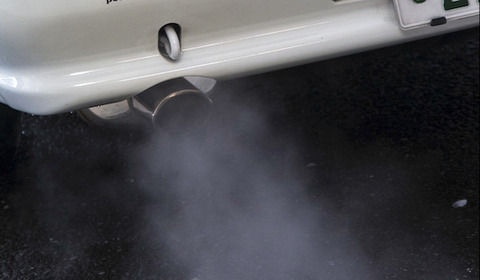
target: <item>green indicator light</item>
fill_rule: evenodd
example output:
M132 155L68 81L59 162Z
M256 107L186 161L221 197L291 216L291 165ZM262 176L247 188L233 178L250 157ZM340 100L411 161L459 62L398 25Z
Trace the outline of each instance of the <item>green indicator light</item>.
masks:
M446 11L458 8L465 7L469 5L468 0L444 0L444 8Z

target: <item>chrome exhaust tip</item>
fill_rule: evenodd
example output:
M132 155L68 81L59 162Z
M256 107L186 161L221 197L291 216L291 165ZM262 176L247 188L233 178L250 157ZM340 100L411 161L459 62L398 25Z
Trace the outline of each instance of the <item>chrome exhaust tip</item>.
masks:
M129 127L134 126L143 127L149 123L151 127L167 132L176 133L186 132L201 127L207 120L213 107L213 103L209 95L216 83L214 79L195 76L179 78L160 83L129 99L114 103L102 105L85 109L79 111L80 115L89 122L98 125L106 126Z
M184 90L171 94L162 100L153 114L153 125L157 128L168 131L188 131L202 126L207 120L212 109L213 102L207 95L195 90Z

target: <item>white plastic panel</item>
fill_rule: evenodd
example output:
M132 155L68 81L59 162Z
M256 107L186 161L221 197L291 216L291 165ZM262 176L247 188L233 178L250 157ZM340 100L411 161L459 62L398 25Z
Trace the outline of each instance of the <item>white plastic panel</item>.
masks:
M0 0L0 101L20 110L37 114L51 114L120 100L136 94L162 81L183 76L204 76L219 79L271 70L346 54L457 30L478 24L478 17L459 20L434 28L421 28L405 32L400 29L393 4L385 0L370 0L336 3L325 0L312 0L218 1L208 0L186 1L125 0L108 3L98 0L66 1L60 0L16 1ZM159 54L157 44L159 28L170 21L181 25L183 53L178 61L168 61Z

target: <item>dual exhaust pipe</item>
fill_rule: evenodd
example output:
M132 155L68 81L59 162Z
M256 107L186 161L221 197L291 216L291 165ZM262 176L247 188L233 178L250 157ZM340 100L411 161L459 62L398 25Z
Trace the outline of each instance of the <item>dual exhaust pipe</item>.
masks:
M168 132L174 132L182 133L202 126L208 118L212 109L213 102L209 96L216 83L214 79L197 76L189 76L166 81L156 85L135 96L123 101L102 105L80 110L79 113L82 118L93 124L104 126L131 127L153 127Z

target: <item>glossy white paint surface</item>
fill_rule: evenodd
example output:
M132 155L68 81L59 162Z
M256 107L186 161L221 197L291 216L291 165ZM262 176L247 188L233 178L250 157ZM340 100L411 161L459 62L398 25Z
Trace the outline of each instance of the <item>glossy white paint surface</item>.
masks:
M271 70L300 64L443 33L478 25L478 16L449 22L445 25L404 31L400 29L393 4L386 0L343 1L335 2L324 0L292 0L236 1L204 0L188 1L125 0L107 3L103 0L84 0L80 1L48 0L29 1L25 0L0 0L0 101L20 110L37 114L51 114L119 100L132 96L162 81L183 76L205 76L219 79ZM182 26L182 54L176 62L168 61L159 54L157 44L159 28L172 21Z

